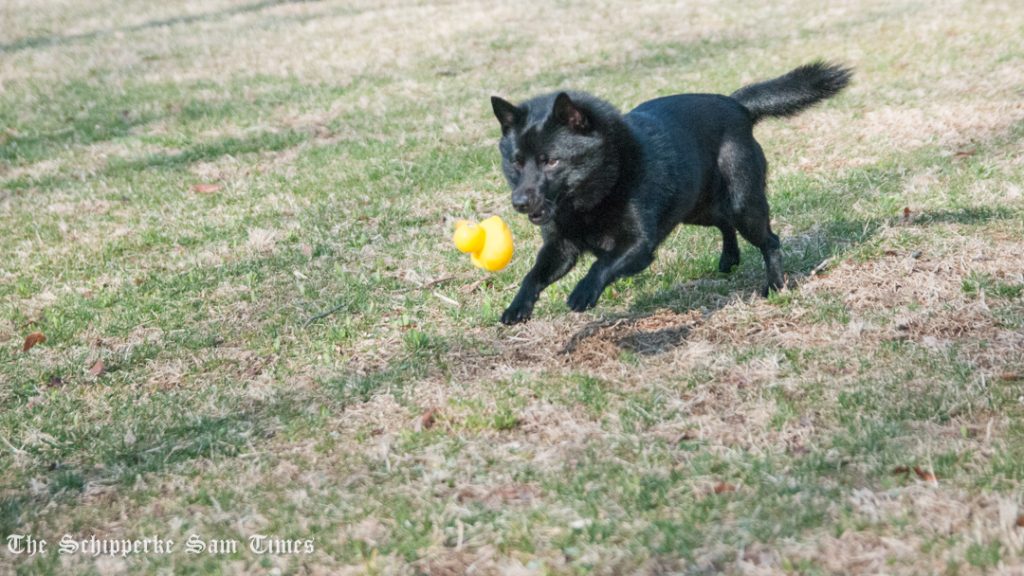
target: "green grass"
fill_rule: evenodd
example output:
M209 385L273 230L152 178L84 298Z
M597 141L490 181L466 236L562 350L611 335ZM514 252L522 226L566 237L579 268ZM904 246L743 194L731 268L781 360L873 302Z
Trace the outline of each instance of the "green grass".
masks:
M131 11L98 0L56 8L1 9L6 26L0 33L0 238L0 537L28 532L55 542L60 536L237 540L241 550L227 555L172 553L108 559L0 554L0 572L21 574L242 572L410 574L493 572L521 567L539 574L741 573L754 564L771 573L981 574L1016 570L1024 555L1015 521L1022 512L1024 344L1024 188L1021 53L1005 42L1024 31L1022 16L1008 7L866 2L826 11L801 0L770 6L579 4L518 6L407 2L385 8L365 3L138 4ZM564 303L590 259L544 293L529 324L508 329L497 322L541 242L535 230L508 208L488 96L518 99L562 87L591 90L623 108L676 91L726 92L820 57L851 63L858 70L851 90L794 120L764 122L756 131L768 157L773 228L781 235L790 289L761 300L763 265L758 250L741 242L742 262L730 275L716 272L721 239L714 229L680 228L663 244L650 270L611 286L592 313L571 314ZM450 246L451 222L503 214L516 237L516 256L507 270L485 276ZM246 539L255 533L315 541L313 555L253 554ZM22 341L36 331L47 340L22 353Z

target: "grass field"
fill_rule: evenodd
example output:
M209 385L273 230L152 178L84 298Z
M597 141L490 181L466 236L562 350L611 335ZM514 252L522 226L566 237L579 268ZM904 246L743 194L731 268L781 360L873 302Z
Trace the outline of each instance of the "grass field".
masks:
M777 3L490 2L5 0L0 6L0 438L0 536L28 533L51 542L47 554L15 555L0 541L0 573L327 574L1024 574L1024 34L1024 11L1017 2L852 1L829 5L800 0ZM491 94L517 100L562 87L593 91L626 110L649 98L677 92L729 92L821 57L854 65L856 82L845 94L791 120L766 122L756 130L771 165L769 188L774 227L782 236L789 289L764 300L755 295L764 279L760 254L747 244L737 272L717 274L718 231L682 227L664 244L648 272L612 286L592 313L569 313L564 301L589 262L543 294L531 323L506 329L497 323L539 245L539 234L510 207L498 160ZM486 276L449 244L453 220L504 215L517 239L517 255L507 270ZM56 553L64 534L78 539L159 537L179 543L174 553L113 556ZM252 534L313 541L313 552L256 554L246 547ZM234 554L184 553L188 536L242 543ZM33 332L46 339L23 352Z

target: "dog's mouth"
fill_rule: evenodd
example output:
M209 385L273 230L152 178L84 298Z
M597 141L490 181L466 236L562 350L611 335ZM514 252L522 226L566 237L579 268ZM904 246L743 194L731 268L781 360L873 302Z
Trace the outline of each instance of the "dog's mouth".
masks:
M535 225L543 225L550 221L554 215L554 205L549 202L543 202L539 208L529 213L528 216L530 222Z

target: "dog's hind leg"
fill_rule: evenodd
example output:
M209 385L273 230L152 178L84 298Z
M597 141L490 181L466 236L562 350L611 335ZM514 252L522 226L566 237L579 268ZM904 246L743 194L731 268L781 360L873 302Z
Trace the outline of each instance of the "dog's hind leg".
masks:
M737 228L742 236L761 251L765 263L767 280L766 286L762 291L762 295L766 296L772 291L778 291L784 286L784 280L780 247L781 245L778 236L771 231L767 215L767 203L765 202L764 218L744 214L737 222Z
M719 167L722 172L730 199L732 223L735 228L744 238L761 251L765 263L767 282L762 294L766 296L771 291L777 291L783 287L784 281L779 237L771 231L768 204L765 192L767 164L759 145L751 139L748 143L725 145L719 158Z
M717 228L721 231L723 239L723 246L718 268L720 272L725 273L731 272L734 266L738 265L740 261L740 253L735 229L732 225L726 224L718 224Z

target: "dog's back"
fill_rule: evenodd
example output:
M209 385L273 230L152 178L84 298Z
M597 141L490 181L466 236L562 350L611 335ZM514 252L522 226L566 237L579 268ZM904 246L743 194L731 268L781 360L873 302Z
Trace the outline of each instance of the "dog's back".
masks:
M630 127L643 151L645 173L644 184L636 189L638 204L646 211L656 212L659 243L679 222L712 225L716 193L723 184L718 162L723 149L729 145L749 147L757 145L753 140L751 115L735 100L724 95L706 94L679 94L644 102L624 116L624 120Z
M836 94L848 84L851 73L846 67L817 62L796 69L780 77L741 88L729 96L714 94L682 94L658 98L642 103L623 117L644 149L646 169L657 173L648 175L648 185L642 185L635 191L643 196L641 204L657 209L658 243L679 223L732 227L734 212L761 213L767 221L767 205L756 196L763 197L767 166L762 149L753 137L753 127L762 118L772 116L790 116Z

